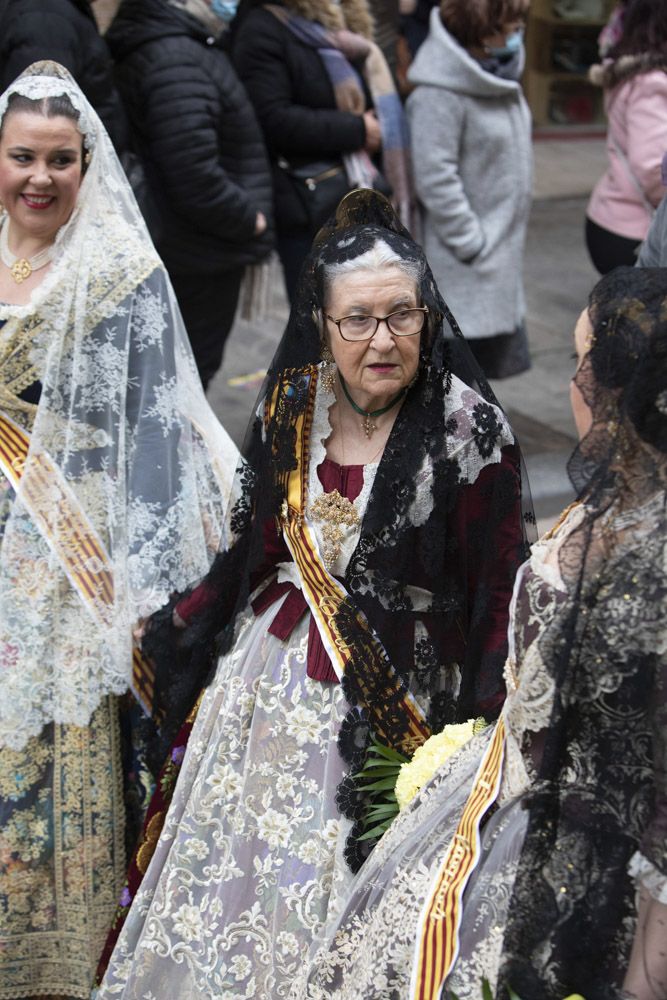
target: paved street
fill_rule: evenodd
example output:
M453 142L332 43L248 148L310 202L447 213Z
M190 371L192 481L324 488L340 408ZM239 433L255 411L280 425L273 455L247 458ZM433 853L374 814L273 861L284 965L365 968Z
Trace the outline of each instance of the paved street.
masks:
M576 439L569 407L568 384L573 367L571 338L574 324L596 279L583 242L583 223L588 191L604 165L604 146L601 140L568 141L536 143L536 193L529 230L525 269L528 328L534 367L525 374L493 385L508 412L525 452L540 527L546 527L572 496L564 466ZM279 272L276 268L268 313L262 324L237 321L228 344L224 365L208 392L212 405L234 439L240 443L261 381L261 373L269 361L288 315Z

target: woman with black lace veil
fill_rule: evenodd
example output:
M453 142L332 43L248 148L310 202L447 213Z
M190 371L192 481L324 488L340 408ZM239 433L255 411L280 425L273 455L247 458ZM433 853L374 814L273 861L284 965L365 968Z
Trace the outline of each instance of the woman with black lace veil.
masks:
M580 439L569 468L580 497L552 532L537 544L517 576L511 610L506 679L509 693L497 725L474 738L446 762L401 813L362 869L343 909L314 948L312 962L290 996L312 1000L450 998L480 1000L485 978L495 999L558 1000L576 991L588 1000L664 1000L667 995L667 583L667 271L622 268L598 283L574 331L577 364L570 395Z
M150 707L150 670L133 647L132 630L138 618L159 609L174 591L206 571L221 544L225 506L238 453L206 402L171 287L104 126L66 69L48 61L30 66L0 97L0 889L0 998L86 997L122 883L150 780L136 753L139 707L128 688Z
M285 997L315 935L375 841L362 839L370 803L350 777L363 765L371 737L408 755L434 728L475 715L497 716L503 700L504 636L513 577L525 546L519 453L510 429L438 292L421 250L408 235L383 197L369 191L350 194L317 239L307 260L286 332L270 370L248 435L230 522L237 539L198 588L151 622L144 646L157 659L173 660L175 632L190 675L214 670L201 702L164 827L102 982L100 997ZM168 706L184 692L161 685L158 665L158 696ZM158 837L154 825L141 848L150 850Z

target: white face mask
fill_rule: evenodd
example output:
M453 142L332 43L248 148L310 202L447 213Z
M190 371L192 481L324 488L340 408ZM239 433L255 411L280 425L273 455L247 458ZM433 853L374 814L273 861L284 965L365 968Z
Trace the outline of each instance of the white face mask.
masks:
M523 28L520 28L505 37L505 45L500 47L488 47L486 51L488 55L498 58L504 58L515 54L520 50L523 43L523 38L524 32Z

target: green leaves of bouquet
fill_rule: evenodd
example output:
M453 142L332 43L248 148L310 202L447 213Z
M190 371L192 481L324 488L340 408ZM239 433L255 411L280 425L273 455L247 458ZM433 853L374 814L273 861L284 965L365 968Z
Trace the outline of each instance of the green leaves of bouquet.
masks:
M369 802L362 821L364 832L357 838L361 841L376 839L382 836L398 813L399 807L395 791L396 782L402 765L408 763L408 758L396 750L374 741L368 749L364 768L353 776L354 780L368 796Z

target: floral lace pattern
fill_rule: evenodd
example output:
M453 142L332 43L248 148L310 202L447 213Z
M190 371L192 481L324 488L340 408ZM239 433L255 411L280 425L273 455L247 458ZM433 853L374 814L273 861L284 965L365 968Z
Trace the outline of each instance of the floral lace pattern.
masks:
M183 587L205 573L224 535L224 506L237 453L206 403L174 296L121 167L99 119L68 72L55 63L32 66L0 99L0 121L12 92L35 99L65 94L71 101L91 157L71 217L56 233L52 262L27 304L0 304L0 411L23 432L9 434L11 452L0 474L0 997L46 996L87 997L126 866L115 695L127 690L132 674L131 628L137 618L160 607L173 589ZM23 401L20 394L33 385L37 405ZM29 437L27 457L17 452ZM14 471L22 477L14 491Z
M483 826L480 858L466 888L457 959L445 987L462 1000L479 1000L484 977L494 989L507 981L508 926L518 903L529 914L536 904L536 879L524 888L518 880L529 820L526 804L534 798L544 732L553 711L555 689L544 651L558 641L571 609L570 595L558 571L560 552L585 521L585 510L575 509L551 541L539 545L518 576L512 606L513 653L522 669L504 707L507 735L501 794L497 809ZM451 839L489 736L483 733L446 764L386 833L358 876L339 915L320 934L309 964L295 984L290 1000L349 1000L361 994L389 1000L402 1000L407 995L419 916L439 863ZM652 503L630 516L610 517L604 528L622 540L614 562L593 584L607 592L616 587L623 597L615 609L620 621L604 637L612 635L614 646L604 646L599 631L591 630L589 662L601 662L603 652L610 668L603 687L601 677L581 676L578 697L587 711L595 711L595 732L620 740L613 699L623 696L632 677L621 653L625 642L638 643L648 655L663 644L657 621L648 631L631 626L637 614L632 583L639 586L641 565L651 565L665 541L649 528L660 507ZM573 976L555 962L558 925L588 899L589 887L603 862L585 850L575 828L542 862L540 894L544 906L552 896L560 910L545 927L544 948L529 959L543 996L561 996L564 988L576 988ZM642 844L651 849L655 862L637 851L629 865L614 874L616 891L633 877L655 900L651 916L659 926L644 942L646 960L655 963L657 942L661 927L659 907L666 901L659 846L664 849L662 790L658 787L652 822L631 800L625 813L611 793L600 802L600 822L622 824L623 830L644 831ZM606 992L591 992L592 997L618 996L631 948L637 916L631 891L632 908L614 935L613 954L604 958L619 965L613 979L602 979ZM585 755L573 756L562 780L569 794L592 803ZM641 716L624 713L628 749L607 754L618 774L634 748L648 746L646 728L633 731ZM605 925L600 911L596 910L597 925ZM649 776L634 763L634 774ZM580 598L588 608L589 593ZM576 955L574 943L565 954Z
M188 746L171 807L154 856L129 915L100 990L100 998L178 995L179 1000L199 998L286 997L290 984L304 960L314 933L331 914L350 874L341 857L348 824L340 818L333 796L343 769L335 741L345 708L341 686L313 681L306 677L307 623L299 624L288 647L265 631L275 612L274 606L258 617L246 616L240 624L234 651L221 658L214 683L206 691Z

